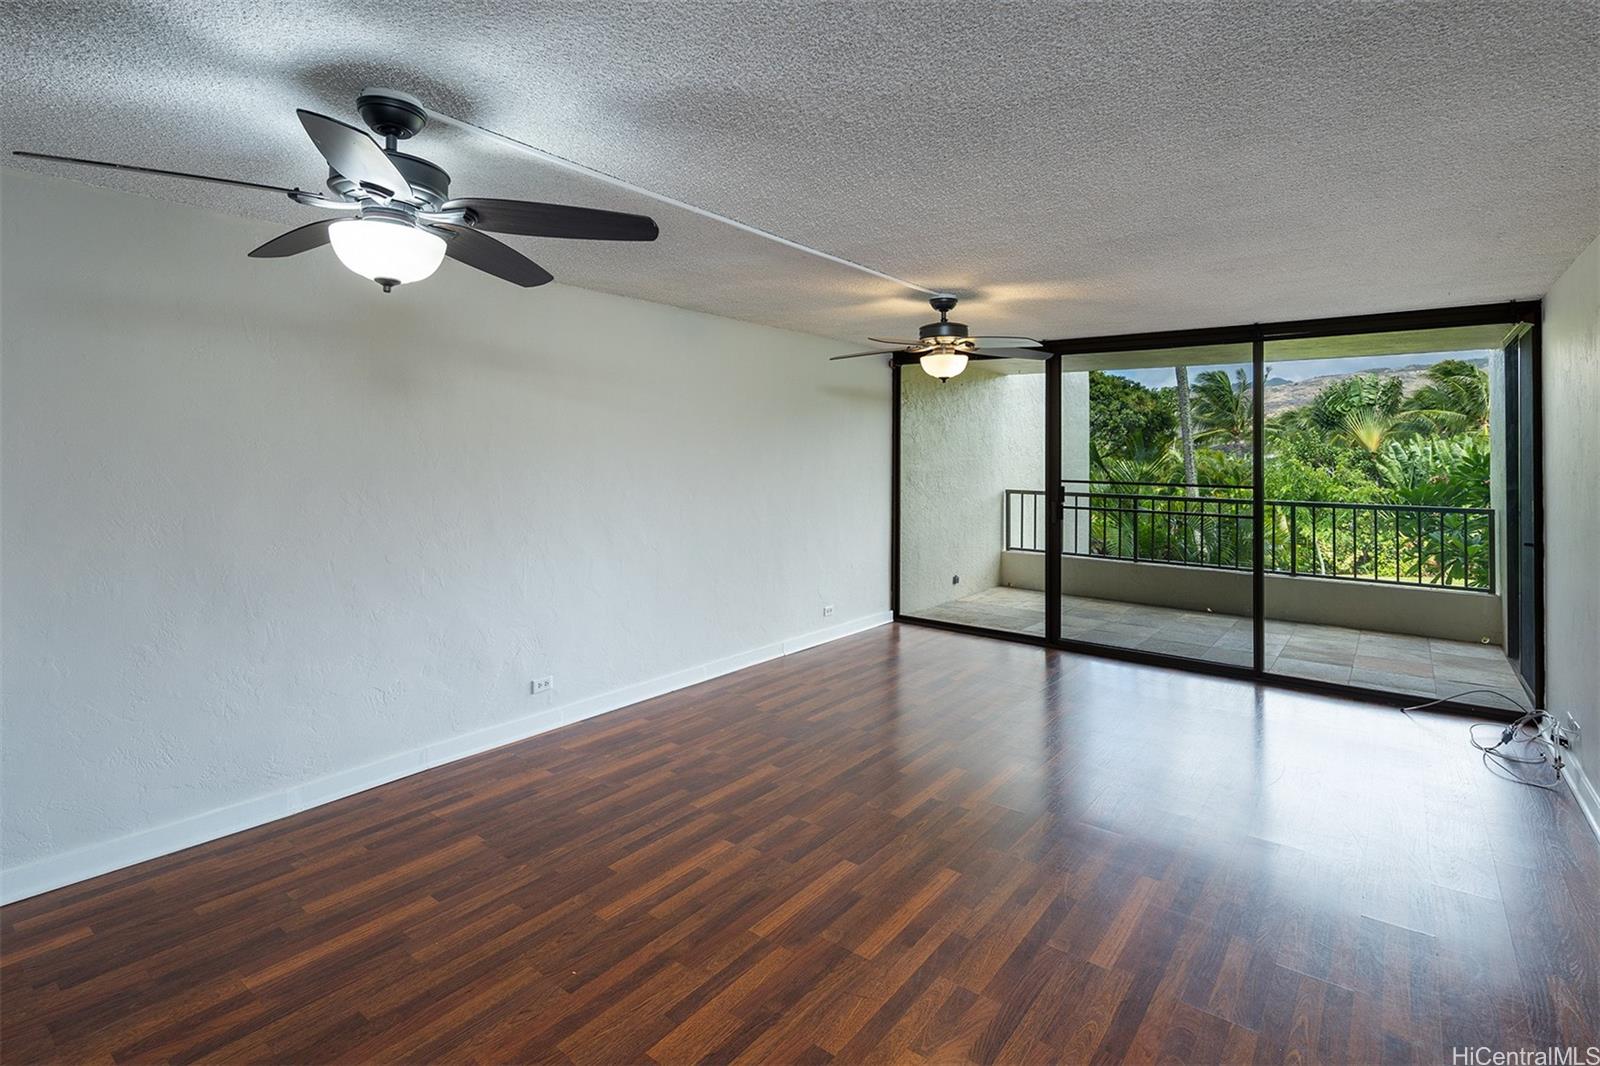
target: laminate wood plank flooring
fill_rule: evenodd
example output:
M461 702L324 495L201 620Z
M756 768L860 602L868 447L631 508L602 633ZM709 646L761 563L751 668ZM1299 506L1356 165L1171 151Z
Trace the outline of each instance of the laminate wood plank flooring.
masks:
M1536 1048L1600 1043L1600 851L1571 798L1496 778L1467 744L1467 722L906 625L889 625L393 783L280 821L0 909L0 1056L7 1064L46 1061L729 1063L1449 1062L1453 1047Z

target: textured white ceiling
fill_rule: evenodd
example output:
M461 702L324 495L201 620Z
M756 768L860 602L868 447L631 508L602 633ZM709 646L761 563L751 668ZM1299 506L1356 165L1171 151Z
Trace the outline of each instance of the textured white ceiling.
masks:
M1329 3L804 2L466 3L76 3L9 0L1 8L0 145L311 187L320 184L319 160L293 116L298 105L352 120L355 93L372 83L407 90L437 108L640 184L908 279L966 295L957 317L983 332L1068 337L1538 297L1600 228L1600 0ZM918 295L435 126L408 146L452 172L455 194L519 197L645 211L661 222L661 240L648 246L510 239L568 283L841 338L903 333L931 317ZM7 160L13 164L235 214L300 224L317 215L269 195Z

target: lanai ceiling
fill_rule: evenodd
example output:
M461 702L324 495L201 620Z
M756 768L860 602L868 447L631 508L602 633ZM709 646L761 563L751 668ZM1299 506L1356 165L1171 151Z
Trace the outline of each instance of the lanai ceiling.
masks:
M1600 8L1594 2L1174 3L678 2L505 4L37 3L4 5L0 145L317 188L324 174L293 113L302 106L354 121L354 95L369 84L406 90L436 108L641 185L910 280L964 296L958 317L982 332L1065 337L1360 313L1540 296L1600 228ZM451 171L455 193L558 201L652 213L662 238L648 247L510 238L567 283L829 336L900 335L929 317L923 296L523 156L485 139L434 124L407 147ZM9 160L10 165L291 227L317 216L271 195ZM516 298L558 299L550 288Z

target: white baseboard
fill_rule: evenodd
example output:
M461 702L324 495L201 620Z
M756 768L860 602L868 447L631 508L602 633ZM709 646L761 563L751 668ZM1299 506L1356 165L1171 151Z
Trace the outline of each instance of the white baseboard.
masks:
M890 612L880 612L732 655L677 672L420 747L272 793L0 871L0 904L10 903L242 831L435 767L752 666L891 622Z
M1600 841L1600 796L1593 783L1587 776L1582 765L1572 758L1568 758L1563 769L1563 776L1566 782L1597 841Z

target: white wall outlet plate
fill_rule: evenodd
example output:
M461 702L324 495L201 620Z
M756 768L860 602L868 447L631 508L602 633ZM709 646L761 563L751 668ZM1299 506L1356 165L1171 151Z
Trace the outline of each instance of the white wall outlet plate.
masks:
M547 692L553 689L553 676L546 676L532 681L530 687L530 692L535 695Z
M834 604L823 605L822 613L824 617L831 617L834 612Z

